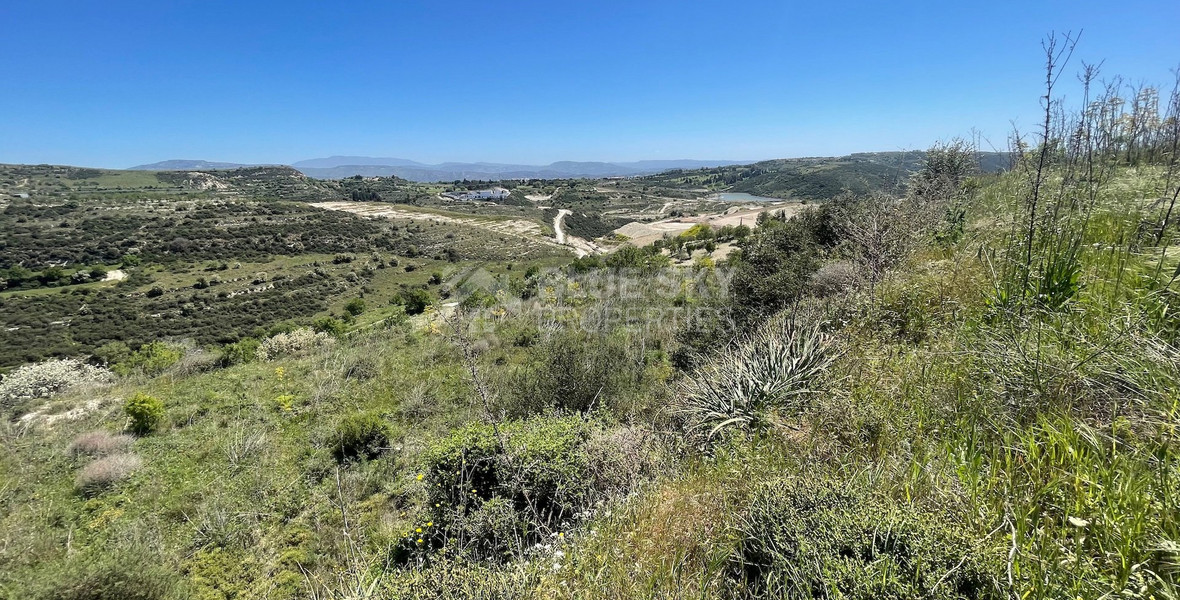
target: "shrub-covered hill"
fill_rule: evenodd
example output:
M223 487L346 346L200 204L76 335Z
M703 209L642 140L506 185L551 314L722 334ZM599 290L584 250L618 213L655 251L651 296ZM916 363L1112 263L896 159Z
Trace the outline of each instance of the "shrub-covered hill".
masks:
M720 266L700 255L694 268L668 272L655 250L625 252L595 268L536 273L495 293L468 290L462 312L439 311L338 337L303 329L221 349L162 346L111 362L113 374L80 364L48 364L16 371L0 384L3 403L0 590L14 598L820 597L1038 598L1169 597L1180 560L1180 456L1176 452L1180 374L1174 225L1128 242L1165 208L1153 199L1167 167L1110 165L1089 206L1048 206L1045 211L1089 211L1071 230L1033 221L1031 268L1023 275L1028 173L969 178L953 147L916 177L906 199L842 199L787 221L765 220L744 243L740 257ZM864 237L856 225L875 220L891 234ZM1059 187L1069 156L1045 180Z
M761 220L722 262L702 243L681 268L654 244L546 270L472 274L455 287L452 306L408 290L399 299L405 311L366 323L325 322L220 346L161 342L17 368L0 381L0 593L9 598L864 598L1176 598L1180 575L1180 257L1175 205L1180 196L1180 95L1172 94L1163 114L1143 115L1147 102L1126 106L1112 88L1074 115L1053 104L1037 144L1020 147L1012 172L980 175L972 149L959 143L931 149L901 194L844 195L791 217L779 212ZM365 317L366 303L349 301L344 310ZM719 234L699 228L694 243Z
M351 198L355 189L375 189L385 201L406 202L424 195L424 187L395 177L353 178L332 181L313 179L290 167L282 166L258 166L229 169L204 169L173 171L127 171L51 165L0 165L0 196L8 197L25 195L36 198L67 197L77 200L95 197L148 192L229 198L278 199L310 202Z
M704 188L715 191L742 192L765 197L806 200L827 200L844 193L864 194L901 189L910 175L921 167L925 160L925 151L858 153L842 157L779 159L750 164L691 170L678 170L637 178L636 182L648 185L688 189ZM1010 161L1009 153L984 152L975 154L974 158L982 172L991 173L1007 169Z
M418 207L408 218L368 219L345 212L325 210L298 200L400 198L398 180L319 182L287 168L264 167L202 172L107 171L69 167L0 165L0 370L48 357L90 354L108 342L137 346L159 339L191 339L201 344L226 343L297 319L307 325L317 317L342 316L342 303L365 295L381 311L403 287L425 287L436 269L448 275L484 261L548 261L568 252L528 232L498 231L478 226L505 217L453 215ZM423 292L435 297L443 293L440 279Z

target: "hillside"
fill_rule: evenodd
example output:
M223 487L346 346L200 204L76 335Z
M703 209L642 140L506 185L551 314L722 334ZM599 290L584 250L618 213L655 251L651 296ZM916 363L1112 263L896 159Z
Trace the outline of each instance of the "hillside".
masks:
M416 207L399 218L373 219L311 206L316 201L381 200L388 204L413 201L425 193L402 180L320 182L285 166L203 171L108 171L51 166L2 165L0 173L0 299L0 370L50 357L90 354L112 344L134 347L159 339L187 340L197 344L219 344L318 319L346 317L345 302L363 296L374 305L370 319L401 310L395 301L415 289L433 299L450 294L442 279L490 261L557 259L568 252L547 240L540 221L532 233L477 225L535 218L531 213L462 215Z
M858 153L843 157L825 157L769 160L751 164L691 170L674 170L639 178L631 186L659 186L684 190L705 189L712 191L741 192L767 197L806 200L826 200L845 192L864 194L885 190L896 190L904 187L910 175L921 166L925 156L925 151ZM981 172L992 173L1007 169L1009 160L1007 153L979 152L974 156Z
M332 202L394 216L369 218L251 194L311 195L345 190L283 171L246 170L154 180L150 176L13 166L0 181L31 196L6 198L4 252L25 257L41 239L77 254L139 248L123 283L83 282L84 288L0 294L0 314L32 319L41 297L70 322L38 322L0 340L30 356L0 382L0 595L13 599L446 598L919 598L984 600L1018 598L1175 598L1180 575L1180 235L1175 216L1180 190L1180 94L1154 120L1117 100L1114 88L1093 103L1110 111L1066 111L1053 104L1040 144L1019 149L1010 171L986 172L967 143L937 145L899 168L882 155L687 172L642 179L633 190L589 181L530 182L527 191L580 214L587 229L622 205L637 213L660 193L742 184L795 197L829 199L762 213L752 225L697 226L644 247L621 244L610 254L573 259L566 249L509 234L502 215L387 203ZM83 328L97 345L104 327L139 337L97 349L75 345ZM285 310L293 317L270 329L239 321ZM258 263L222 266L219 255L259 253ZM99 195L90 179L121 186ZM504 213L545 209L496 205ZM36 337L64 331L62 343Z

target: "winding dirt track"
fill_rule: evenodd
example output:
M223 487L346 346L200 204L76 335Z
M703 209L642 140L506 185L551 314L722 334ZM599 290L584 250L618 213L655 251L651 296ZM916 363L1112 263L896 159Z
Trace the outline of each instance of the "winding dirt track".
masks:
M561 244L565 244L566 237L562 228L562 223L566 215L571 214L572 211L565 209L558 209L558 214L554 217L553 226L557 243Z
M562 224L565 216L573 212L567 209L558 209L558 213L554 219L553 225L555 236L555 240L559 244L572 248L579 258L592 254L603 254L608 251L593 242L582 238L566 234L562 228Z

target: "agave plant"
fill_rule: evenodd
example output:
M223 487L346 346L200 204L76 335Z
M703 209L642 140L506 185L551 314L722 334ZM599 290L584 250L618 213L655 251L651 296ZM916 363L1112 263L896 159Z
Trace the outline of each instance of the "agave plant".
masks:
M745 338L729 351L703 366L683 385L681 410L696 431L705 431L710 440L728 428L759 430L767 427L772 414L798 415L806 408L837 354L832 347L830 336L822 331L822 321L804 325L790 317L774 319L763 328Z

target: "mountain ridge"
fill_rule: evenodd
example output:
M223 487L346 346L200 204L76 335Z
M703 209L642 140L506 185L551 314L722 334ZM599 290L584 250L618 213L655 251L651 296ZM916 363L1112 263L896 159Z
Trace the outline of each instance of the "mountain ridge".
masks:
M545 165L532 165L484 162L450 162L427 164L408 159L337 155L329 157L297 161L288 165L311 177L319 179L338 179L354 176L394 176L418 182L432 182L462 180L488 180L533 178L542 179L629 176L653 174L672 169L689 169L747 164L751 161L680 159L650 160L623 162L581 161L558 161ZM182 159L173 159L131 167L127 170L193 170L223 168L237 168L263 165Z

